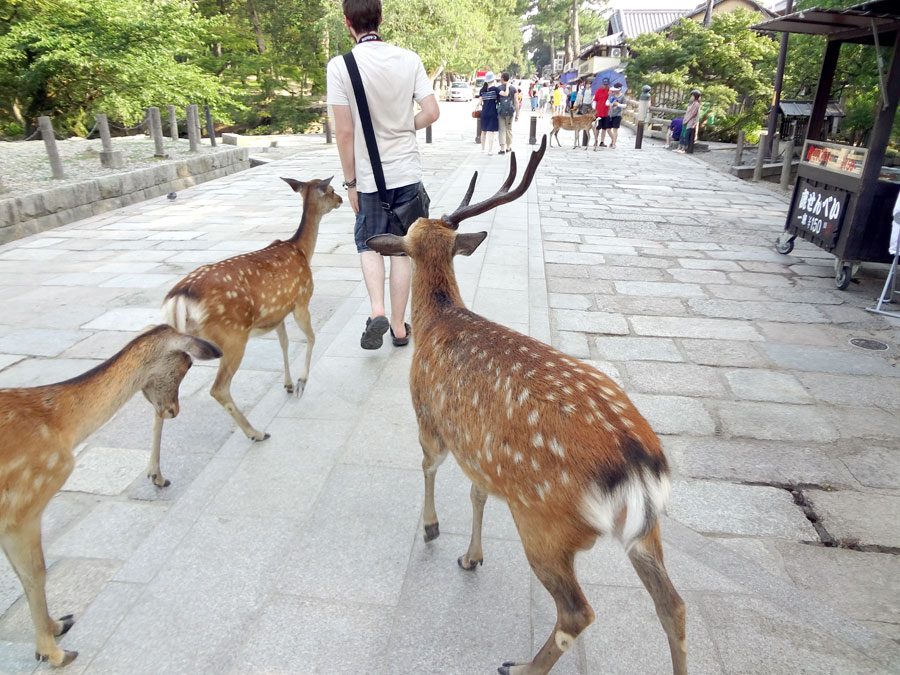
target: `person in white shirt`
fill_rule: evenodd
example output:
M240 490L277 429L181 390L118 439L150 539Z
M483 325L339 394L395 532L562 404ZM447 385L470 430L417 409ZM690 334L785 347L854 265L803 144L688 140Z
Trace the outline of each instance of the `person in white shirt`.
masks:
M342 0L345 24L356 45L352 51L361 76L383 169L388 201L393 209L416 198L422 173L415 131L436 122L440 113L432 85L417 54L382 41L377 32L382 19L381 0ZM334 118L336 139L350 205L356 215L355 240L370 301L371 311L359 344L365 349L376 349L382 346L384 334L390 329L395 347L408 344L410 327L404 320L410 290L411 266L408 257L392 257L390 272L390 320L386 317L384 295L385 265L383 256L367 248L366 242L370 237L388 232L388 216L381 204L364 137L352 86L344 59L340 56L330 60L327 69L327 100ZM413 101L422 109L414 115Z

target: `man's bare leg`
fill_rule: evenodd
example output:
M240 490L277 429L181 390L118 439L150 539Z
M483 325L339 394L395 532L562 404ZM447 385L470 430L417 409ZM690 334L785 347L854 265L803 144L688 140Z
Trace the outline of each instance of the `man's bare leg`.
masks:
M390 279L391 327L396 338L401 339L406 336L405 321L405 312L409 297L411 281L411 262L407 256L391 257Z
M373 251L365 251L360 254L362 271L370 300L371 308L370 317L385 316L384 293L385 271L384 259L382 255Z

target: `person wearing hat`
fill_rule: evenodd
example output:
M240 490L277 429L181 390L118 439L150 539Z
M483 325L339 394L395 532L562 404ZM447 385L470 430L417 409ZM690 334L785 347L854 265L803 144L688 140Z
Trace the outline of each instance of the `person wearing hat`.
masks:
M494 145L499 129L499 119L497 106L500 89L496 84L496 77L492 71L488 71L485 76L483 85L477 96L481 99L481 126L482 132L481 137L482 153L492 154Z
M625 99L622 93L622 85L616 82L611 89L607 104L609 109L608 126L608 130L610 138L610 143L609 148L614 149L616 146L617 136L625 106Z
M684 152L693 146L696 136L698 130L700 114L700 105L701 91L694 89L691 93L691 99L683 119L683 127L678 152Z

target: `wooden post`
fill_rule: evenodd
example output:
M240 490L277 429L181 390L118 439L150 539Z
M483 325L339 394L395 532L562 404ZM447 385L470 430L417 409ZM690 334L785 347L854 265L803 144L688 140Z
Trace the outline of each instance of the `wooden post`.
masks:
M147 112L150 131L155 146L154 157L163 158L167 156L165 150L160 112L159 107L150 107Z
M476 121L476 132L475 143L480 145L481 141L482 129L481 118L479 117Z
M205 116L207 129L207 133L211 143L211 147L216 147L216 136L212 117L210 108L207 104L205 107Z
M50 118L46 116L40 116L38 120L39 127L51 167L52 175L53 179L61 179L65 178L63 167L59 154L52 124Z
M173 141L178 141L179 139L178 127L176 109L174 105L168 105L168 114L170 137Z
M537 141L537 117L533 114L530 119L529 132L529 145L536 145Z
M326 144L332 144L332 134L329 116L326 114L323 124L323 127L325 135Z
M202 130L201 121L199 115L199 107L197 104L193 104L193 117L195 128L195 135L199 144L202 144Z
M197 152L199 144L198 133L198 127L195 120L195 115L197 114L196 105L191 104L186 107L187 128L189 143L189 152Z
M428 125L425 130L426 132L426 144L431 144L432 142L432 126Z
M793 153L794 149L793 142L791 142L785 147L784 154L784 159L781 173L780 182L781 188L785 190L789 189L792 167Z
M760 137L757 149L756 162L753 175L753 182L757 182L762 179L762 171L765 155L766 141L765 137L768 132L764 130L760 132Z
M745 141L745 131L739 131L738 134L736 147L735 154L734 165L737 166L741 165L742 159L743 149Z
M123 154L121 151L116 151L113 149L109 127L107 115L101 113L96 115L97 125L100 133L102 148L100 155L101 166L108 168L120 168L124 165Z

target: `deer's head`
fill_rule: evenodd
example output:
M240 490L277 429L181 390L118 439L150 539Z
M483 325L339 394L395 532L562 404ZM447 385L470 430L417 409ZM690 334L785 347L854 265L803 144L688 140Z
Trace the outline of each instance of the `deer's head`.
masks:
M538 150L532 152L528 165L520 182L513 190L509 190L516 177L517 167L515 153L511 153L509 172L505 181L493 196L475 204L470 204L478 176L477 171L473 176L461 204L453 213L445 215L438 219L421 218L412 224L405 236L387 234L375 236L367 240L367 245L373 250L387 256L406 254L419 264L436 264L449 263L454 255L471 255L487 236L487 232L457 233L459 224L464 220L489 211L499 206L513 201L525 193L530 185L546 149L547 139L545 135Z
M160 325L151 329L135 340L145 343L145 348L142 352L143 361L142 393L154 407L158 415L163 418L173 418L179 414L179 402L178 393L181 382L192 365L192 359L205 360L215 359L222 356L221 350L214 344L202 339L180 333L169 325Z
M321 216L339 207L343 201L330 184L334 176L324 179L312 179L308 181L301 181L289 178L282 178L296 193L300 194L303 200L304 206L311 204L316 205L318 212Z

